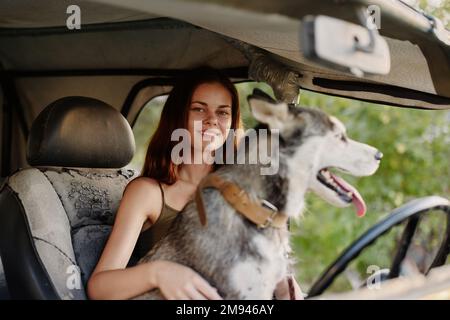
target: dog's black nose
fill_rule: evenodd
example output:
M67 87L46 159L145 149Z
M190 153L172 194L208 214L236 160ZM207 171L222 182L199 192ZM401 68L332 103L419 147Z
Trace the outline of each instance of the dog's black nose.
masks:
M379 151L377 151L375 155L375 159L377 160L381 160L383 157L383 153Z

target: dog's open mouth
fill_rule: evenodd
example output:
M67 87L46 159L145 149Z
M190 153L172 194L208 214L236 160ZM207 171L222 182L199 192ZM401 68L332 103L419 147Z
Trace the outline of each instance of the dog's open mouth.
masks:
M328 170L328 168L324 168L318 172L317 177L318 181L336 193L341 200L346 203L352 203L355 207L357 215L360 217L364 216L366 209L366 205L362 197L358 191L352 186L343 179L335 175Z

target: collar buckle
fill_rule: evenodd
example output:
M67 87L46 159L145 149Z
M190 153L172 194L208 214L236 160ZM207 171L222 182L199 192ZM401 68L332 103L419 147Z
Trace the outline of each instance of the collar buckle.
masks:
M278 208L274 205L268 201L264 199L262 199L261 202L261 206L272 211L272 213L267 217L265 222L262 224L258 225L259 228L266 228L270 226L273 222L273 220L278 213Z

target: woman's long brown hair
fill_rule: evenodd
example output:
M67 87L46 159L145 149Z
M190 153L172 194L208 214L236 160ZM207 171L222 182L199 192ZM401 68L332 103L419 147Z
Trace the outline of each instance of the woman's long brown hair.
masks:
M231 129L238 129L242 127L238 95L236 88L230 80L221 71L208 67L202 67L191 70L178 79L169 95L163 108L158 126L149 144L146 154L145 162L142 170L141 175L152 178L158 181L169 185L175 183L177 179L176 172L177 174L176 166L171 159L171 152L173 148L178 142L170 139L172 132L176 129L183 128L187 129L189 111L192 97L195 90L199 85L207 83L218 83L228 90L232 99L232 118ZM237 137L233 136L234 153L236 151ZM225 152L224 158L225 160L227 148L222 148Z

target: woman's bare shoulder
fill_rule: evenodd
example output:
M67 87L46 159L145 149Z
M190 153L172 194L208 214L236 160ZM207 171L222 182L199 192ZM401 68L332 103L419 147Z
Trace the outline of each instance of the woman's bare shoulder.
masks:
M140 176L134 179L128 183L124 190L123 195L122 202L133 203L134 206L139 206L143 209L148 213L154 214L155 212L159 213L159 209L161 206L161 193L160 188L157 180L147 177Z

